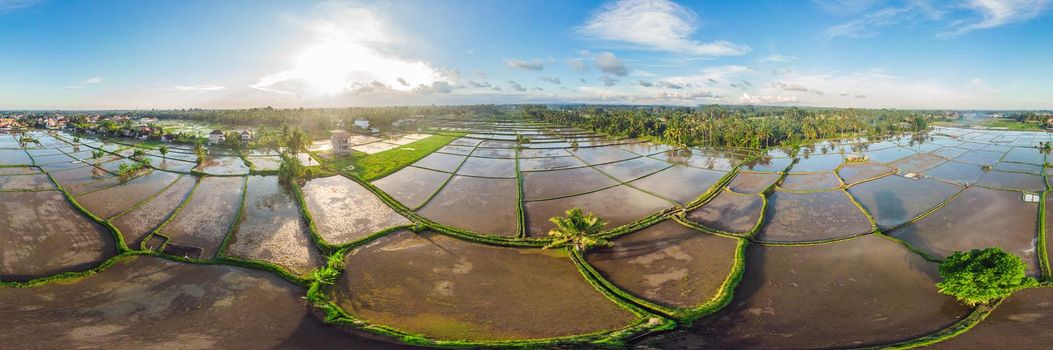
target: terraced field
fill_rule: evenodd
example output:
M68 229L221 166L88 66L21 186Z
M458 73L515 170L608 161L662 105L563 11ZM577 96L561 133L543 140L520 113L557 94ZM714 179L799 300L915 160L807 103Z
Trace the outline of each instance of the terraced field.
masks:
M133 164L136 144L95 139L77 143L63 132L29 131L39 144L20 145L12 134L0 134L0 310L9 316L0 321L0 345L20 340L24 348L62 348L88 344L209 348L258 344L260 348L444 346L461 347L822 348L911 347L949 338L946 348L999 346L999 338L1018 346L1041 347L1042 320L1049 318L1047 288L1022 291L995 307L969 308L936 291L936 263L953 251L998 246L1025 259L1030 275L1049 282L1046 155L1036 147L1051 138L1044 133L937 128L924 135L895 135L879 140L830 140L797 148L761 150L678 147L610 137L570 127L513 120L435 118L415 133L388 137L357 136L352 142L355 151L374 155L442 133L463 135L414 163L368 182L332 165L321 145L305 156L337 174L285 185L274 174L278 162L270 152L236 154L217 151L200 161L188 149L176 147L164 158L145 147L152 166L136 174L120 176L119 164ZM546 248L552 218L576 206L608 222L602 236L613 244L584 253ZM89 156L96 149L107 152L101 160Z

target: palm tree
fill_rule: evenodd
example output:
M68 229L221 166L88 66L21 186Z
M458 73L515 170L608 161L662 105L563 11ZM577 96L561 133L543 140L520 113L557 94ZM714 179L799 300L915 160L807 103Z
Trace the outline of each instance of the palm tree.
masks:
M99 160L105 155L104 151L101 150L91 151L91 156L95 163L98 164Z
M162 160L166 159L166 156L169 150L169 148L165 145L161 145L158 149L159 152L162 156Z
M287 137L286 142L287 142L286 146L289 150L294 155L306 150L311 144L311 140L305 133L298 129L296 129Z
M611 245L607 240L601 238L595 237L606 226L606 222L591 213L583 213L580 208L573 208L565 212L566 217L553 217L548 220L557 226L549 231L548 235L554 238L553 242L545 246L546 249L556 247L570 246L580 252L584 252L596 247Z

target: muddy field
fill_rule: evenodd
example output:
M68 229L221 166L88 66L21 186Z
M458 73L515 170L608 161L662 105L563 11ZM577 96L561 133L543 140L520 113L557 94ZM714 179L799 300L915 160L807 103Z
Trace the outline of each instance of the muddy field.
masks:
M372 348L397 346L354 335L323 323L313 315L302 298L303 291L268 273L230 266L184 264L151 257L130 258L93 277L71 283L55 284L34 288L0 288L0 300L18 300L18 303L0 302L0 311L7 315L0 322L0 344L18 344L20 349L101 348L118 344L122 347L141 348L213 349L220 348L326 348L339 347Z
M227 255L270 262L286 268L297 274L306 275L321 265L323 259L320 251L313 246L306 220L301 216L299 207L289 189L280 184L277 176L250 176L248 180L243 214L230 240Z
M565 253L532 249L527 250L491 247L473 244L431 233L419 234L399 232L380 239L350 253L345 261L347 271L337 284L337 301L345 310L366 321L442 339L500 340L557 337L620 328L634 321L636 316L612 302L590 286L581 276Z
M66 132L30 132L41 144L22 148L10 135L0 134L0 244L0 310L9 316L0 321L0 343L32 349L120 346L150 348L393 348L404 342L452 342L470 347L532 341L546 349L555 337L575 348L629 342L625 346L652 349L739 348L784 349L881 346L932 335L964 319L971 309L935 290L937 262L955 251L997 246L1023 258L1032 277L1047 277L1041 235L1053 220L1040 211L1050 205L1044 152L1036 148L1051 137L1036 133L937 128L925 135L898 135L877 139L828 140L800 147L762 150L671 146L601 135L575 128L517 121L437 119L420 126L424 130L459 130L468 134L388 175L367 184L340 174L283 184L272 173L281 163L273 150L246 150L244 157L216 148L199 168L190 150L175 150L166 161L139 143L88 139L75 146ZM1042 327L1048 323L1049 288L1027 289L1005 300L983 322L936 348L1039 348L1047 341ZM574 259L564 248L544 249L553 218L576 206L601 218L612 242ZM425 133L354 137L353 149L371 154L428 137ZM346 328L324 323L321 309L311 310L304 297L317 276L320 294L346 315ZM146 151L153 168L130 177L116 172L138 148ZM122 252L155 256L126 257L98 274L70 279L60 274L94 269ZM693 310L703 310L690 325L653 335L651 331ZM13 283L39 278L40 286L13 288ZM105 151L100 160L90 158L93 150ZM128 248L119 248L115 237L123 237ZM517 134L532 140L517 144Z
M233 224L239 212L242 200L243 186L246 179L242 177L205 177L200 179L196 188L173 219L157 231L170 238L171 242L184 246L195 247L198 253L194 257L209 258L215 256Z
M365 237L375 232L389 227L409 224L410 222L389 207L378 198L356 182L340 176L309 180L303 187L304 198L320 235L327 241L335 244L348 243Z

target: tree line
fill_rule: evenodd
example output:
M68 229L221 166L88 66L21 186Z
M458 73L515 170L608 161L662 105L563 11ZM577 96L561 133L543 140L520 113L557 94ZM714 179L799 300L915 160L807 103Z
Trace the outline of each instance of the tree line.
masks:
M932 112L916 111L820 108L731 106L673 107L605 107L591 106L576 108L551 108L544 106L530 106L519 110L523 117L534 120L569 125L617 136L652 139L661 142L679 145L697 145L762 148L773 146L793 144L809 140L850 137L864 137L925 130L936 114Z

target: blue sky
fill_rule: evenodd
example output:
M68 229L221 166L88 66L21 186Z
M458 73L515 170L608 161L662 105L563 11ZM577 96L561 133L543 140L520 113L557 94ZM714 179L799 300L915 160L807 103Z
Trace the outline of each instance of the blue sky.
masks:
M696 105L713 103L887 108L944 108L1053 109L1053 16L1049 15L1052 0L938 0L689 1L641 0L595 1L480 0L476 1L346 1L190 0L174 1L0 0L0 109L200 108L311 107L380 105L553 102Z

